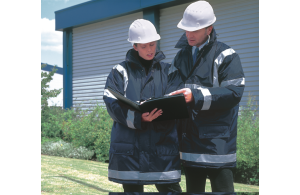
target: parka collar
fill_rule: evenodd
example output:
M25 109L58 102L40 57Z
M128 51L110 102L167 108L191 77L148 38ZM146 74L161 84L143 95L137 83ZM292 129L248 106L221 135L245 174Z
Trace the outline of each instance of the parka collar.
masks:
M186 48L187 50L191 49L190 50L192 54L192 46L189 45L187 39L186 34L184 33L179 40L176 45L175 48L177 48L181 49ZM210 35L210 39L208 44L207 44L202 48L205 48L212 47L212 46L217 39L216 37L216 33L214 27ZM185 78L190 77L188 76L192 73L187 71L186 67L182 66L178 63L176 63L175 66L178 70L179 69L182 74ZM206 58L205 57L203 62L205 62ZM193 66L192 70L194 68ZM185 57L187 57L186 55Z
M141 66L140 61L138 59L138 52L133 49L132 49L128 50L128 51L126 55L126 61L128 61ZM165 56L162 51L156 50L155 57L154 56L152 65L166 58L165 57Z
M180 38L175 46L175 48L180 48L178 49L185 48L183 47L189 46L186 35L186 33L184 33ZM216 36L216 32L214 28L213 27L211 34L209 42L207 45L211 45L217 40Z

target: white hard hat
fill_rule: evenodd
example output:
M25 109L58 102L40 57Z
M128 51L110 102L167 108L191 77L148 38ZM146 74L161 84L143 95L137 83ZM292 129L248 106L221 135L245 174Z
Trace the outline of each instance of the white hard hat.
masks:
M128 33L128 38L127 40L133 44L134 43L147 43L155 41L160 39L161 38L159 34L158 35L155 27L150 21L142 19L137 19L130 25Z
M183 16L182 20L178 23L177 27L187 31L195 31L209 26L213 24L216 20L212 6L209 3L205 1L197 1L197 2L190 4L186 9L183 15Z

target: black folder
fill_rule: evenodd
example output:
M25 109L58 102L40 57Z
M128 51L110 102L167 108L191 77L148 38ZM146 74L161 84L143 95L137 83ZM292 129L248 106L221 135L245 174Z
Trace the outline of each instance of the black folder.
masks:
M120 101L127 105L132 109L138 111L142 113L148 112L150 113L153 109L157 108L157 110L162 109L163 112L162 115L152 121L162 121L167 120L178 119L189 118L188 110L187 109L187 105L183 94L179 94L170 96L164 96L159 98L155 98L149 99L147 101L140 105L140 104L129 99L125 97L121 94L113 89L109 87L108 86L108 90Z

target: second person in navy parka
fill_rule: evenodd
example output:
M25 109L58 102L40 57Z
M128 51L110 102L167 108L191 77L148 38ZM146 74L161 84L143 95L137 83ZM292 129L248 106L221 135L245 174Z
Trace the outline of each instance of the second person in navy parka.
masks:
M140 19L133 22L129 29L129 36L128 41L134 44L134 48L129 50L126 55L126 60L114 66L111 72L107 78L103 97L108 112L114 121L111 134L111 140L108 173L109 180L115 182L123 184L124 191L143 191L143 185L148 184L156 184L158 191L169 191L180 192L181 190L179 183L181 179L181 172L177 133L174 121L150 122L164 113L160 110L154 110L149 113L140 113L131 109L117 100L106 88L110 87L119 92L129 99L140 103L150 98L164 97L167 84L168 76L169 64L161 62L165 57L162 52L156 50L156 41L161 38L156 32L154 25L146 20Z

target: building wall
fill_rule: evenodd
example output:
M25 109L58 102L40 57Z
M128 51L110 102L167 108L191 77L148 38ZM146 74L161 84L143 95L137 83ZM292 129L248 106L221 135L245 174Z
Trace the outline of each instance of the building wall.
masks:
M104 21L76 28L73 29L73 104L74 107L78 106L90 110L89 107L96 103L103 104L103 100L102 97L106 79L113 66L124 61L127 51L133 47L127 40L129 27L132 22L137 19L143 18L142 12L132 14Z
M96 103L103 104L102 96L106 78L114 65L124 61L126 53L133 46L127 41L128 35L128 29L131 23L136 19L143 18L143 12L131 14L80 27L73 28L73 51L72 55L73 65L72 81L73 87L73 106L79 106L85 109L90 109L88 108ZM247 97L249 93L256 96L255 99L258 105L259 85L259 0L254 0L250 1L246 0L210 0L209 3L213 6L217 20L214 25L218 36L218 40L223 42L230 46L240 55L246 78L246 85L243 98L240 105L246 105ZM181 19L184 11L190 3L178 5L166 8L160 10L159 26L161 38L160 43L160 49L165 53L166 57L165 62L171 62L178 50L173 47L184 32L176 26Z

